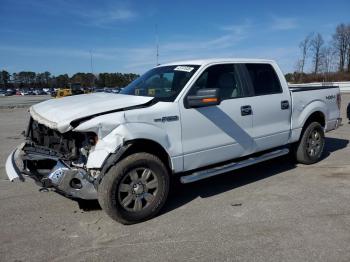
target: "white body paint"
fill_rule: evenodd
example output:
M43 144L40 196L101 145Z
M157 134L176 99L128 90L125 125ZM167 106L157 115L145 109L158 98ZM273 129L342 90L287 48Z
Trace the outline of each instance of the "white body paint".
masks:
M39 122L61 132L66 132L71 130L75 132L94 132L98 135L99 139L96 145L90 152L87 163L87 169L100 169L108 156L118 150L125 142L137 139L145 139L153 141L161 145L168 154L171 161L171 167L174 173L186 171L244 156L264 150L281 146L298 141L303 126L308 117L315 112L322 112L326 121L325 131L335 129L340 113L335 99L326 100L326 96L338 95L339 89L335 88L302 92L291 92L282 73L274 61L251 59L215 59L208 60L177 62L166 65L182 65L178 70L191 70L185 65L200 65L199 69L188 82L174 102L159 102L147 107L110 113L94 117L73 128L70 123L77 119L104 112L145 104L153 99L148 97L99 93L95 94L81 95L58 99L53 99L33 106L30 110L32 117ZM211 65L229 63L264 63L271 64L276 71L284 91L279 94L256 96L225 100L220 105L200 108L185 108L184 100L192 85L205 69ZM241 116L240 108L244 105L251 105L253 114L249 116ZM178 121L154 121L169 116L178 116ZM290 106L288 110L281 110L281 104L283 100L289 101Z

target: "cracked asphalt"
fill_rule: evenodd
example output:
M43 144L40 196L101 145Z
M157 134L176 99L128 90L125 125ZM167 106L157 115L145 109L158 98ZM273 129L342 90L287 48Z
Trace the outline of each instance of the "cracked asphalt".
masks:
M86 203L82 210L77 203L52 192L39 192L37 187L32 181L11 183L7 179L4 168L6 159L12 148L21 142L21 132L25 127L27 119L27 108L0 109L0 261L345 261L350 261L350 149L349 144L350 126L345 118L346 105L350 100L350 95L342 95L342 115L344 124L337 130L327 134L326 146L322 161L312 166L297 165L285 157L280 158L188 185L176 184L172 193L162 213L155 218L146 222L130 226L124 226L113 221L101 210L96 202Z

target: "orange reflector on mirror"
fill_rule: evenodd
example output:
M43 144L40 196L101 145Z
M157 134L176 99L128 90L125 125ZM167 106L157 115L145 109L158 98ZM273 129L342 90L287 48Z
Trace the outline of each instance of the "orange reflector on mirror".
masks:
M205 98L203 99L202 100L203 103L217 102L219 100L216 98Z

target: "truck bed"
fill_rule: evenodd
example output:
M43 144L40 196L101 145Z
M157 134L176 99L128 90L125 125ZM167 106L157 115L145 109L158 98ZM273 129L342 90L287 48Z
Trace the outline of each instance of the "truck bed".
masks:
M294 142L298 140L300 136L301 131L305 121L308 117L310 113L316 109L316 111L322 112L325 117L325 132L332 130L336 128L337 120L340 116L339 115L338 101L340 92L338 86L331 86L333 85L313 87L300 85L289 85L289 89L291 94L292 104L291 126L292 134L290 142Z

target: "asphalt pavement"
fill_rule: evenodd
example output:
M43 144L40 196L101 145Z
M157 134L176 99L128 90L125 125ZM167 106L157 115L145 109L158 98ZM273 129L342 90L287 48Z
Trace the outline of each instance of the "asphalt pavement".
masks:
M6 157L15 146L21 142L21 132L25 127L28 115L26 108L0 109L0 261L210 261L350 261L350 149L349 145L350 127L347 121L337 130L327 134L326 146L322 161L312 166L307 166L294 163L286 157L275 159L261 164L195 183L186 185L177 184L161 214L154 219L135 225L125 226L113 221L101 210L96 202L86 203L83 211L77 203L52 192L39 192L38 188L32 181L11 183L7 179L4 168ZM350 99L350 95L342 95L342 114L345 119L345 108Z
M30 95L26 96L0 96L0 109L13 108L26 108L32 105L46 100L51 99L51 96L47 95Z

